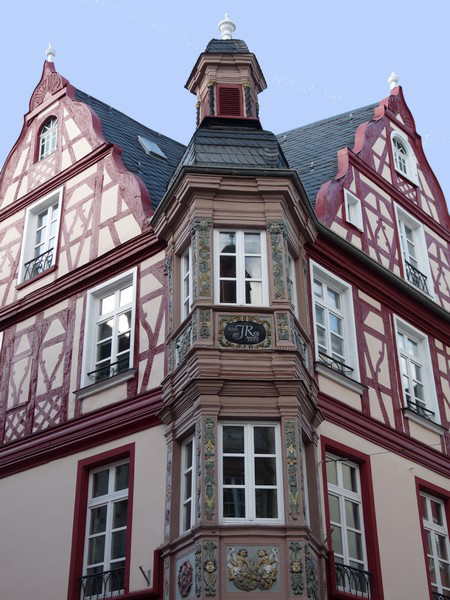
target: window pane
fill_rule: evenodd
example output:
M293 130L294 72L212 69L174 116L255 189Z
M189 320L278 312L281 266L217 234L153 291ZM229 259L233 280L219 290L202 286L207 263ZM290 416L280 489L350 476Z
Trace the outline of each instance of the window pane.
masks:
M327 288L327 300L329 304L336 308L340 309L340 294L332 289L328 287Z
M126 529L112 533L111 548L111 559L121 558L125 556L126 546Z
M398 333L398 341L400 349L404 349L405 348L404 341L404 335L402 333Z
M113 294L101 299L100 304L100 315L102 315L110 312L114 310L115 304L115 295Z
M106 528L106 524L107 506L106 505L92 509L91 510L90 534L94 534L104 532Z
M430 501L432 517L432 521L433 523L441 526L443 525L442 514L442 508L441 504L431 499Z
M337 475L336 462L332 457L326 456L326 465L327 481L332 484L337 485Z
M343 345L343 340L332 333L330 337L331 339L331 343L332 353L335 353L341 356L343 356L344 352Z
M256 489L255 492L256 514L256 518L278 518L277 499L277 491L274 489Z
M319 345L326 349L326 330L322 327L318 325L316 328L317 339Z
M109 591L116 592L124 589L124 576L125 572L124 570L125 564L122 560L118 562L114 562L111 566L114 570L111 574L108 583Z
M88 549L88 564L102 563L104 559L105 536L101 535L90 539Z
M185 455L185 469L189 469L192 465L192 450L193 444L192 439L190 442L186 444L184 453Z
M236 281L220 281L220 303L236 303Z
M343 553L342 544L341 528L337 526L333 525L332 527L331 538L333 551L336 553L341 554Z
M276 485L276 458L255 458L255 485Z
M272 427L254 427L254 450L255 454L275 454L275 429Z
M43 243L45 241L47 233L47 229L45 228L41 228L36 231L36 235L35 242L36 245Z
M85 597L100 595L102 594L103 583L103 579L101 575L97 577L93 577L88 580L85 585L84 592ZM87 575L93 575L97 573L102 573L103 569L103 565L101 565L96 567L88 568L86 572Z
M244 250L245 254L261 254L261 250L260 235L259 233L244 233Z
M184 505L183 510L183 531L187 531L191 526L191 502L189 501Z
M228 256L224 255L220 257L220 277L225 277L236 278L236 257L232 255Z
M125 527L127 524L127 512L128 500L123 500L114 503L113 516L113 528Z
M325 313L324 309L317 304L315 305L316 319L317 323L322 324L320 325L325 325Z
M351 531L347 531L348 547L350 557L360 560L363 560L362 548L361 539L361 534Z
M120 291L120 299L119 306L121 307L131 303L132 301L132 296L133 286L131 285Z
M429 571L432 584L436 584L436 577L434 561L432 558L429 558Z
M117 466L115 470L116 471L115 480L115 491L126 489L128 488L129 480L129 464L128 463Z
M223 426L223 453L244 453L244 428L241 426Z
M244 457L223 457L223 484L243 485L245 484L244 465Z
M104 495L108 493L109 474L109 470L105 470L98 472L93 475L93 484L92 497L96 497Z
M446 588L450 588L450 565L447 563L439 562L439 566L441 582L441 585Z
M328 495L329 505L330 521L337 523L340 523L341 521L339 502L339 498L331 494Z
M220 253L236 253L235 236L235 232L221 232L219 239L219 249Z
M97 347L97 361L101 361L107 359L111 356L111 341L110 341L99 344Z
M113 320L111 319L107 321L99 324L98 327L98 341L105 340L103 339L109 338L112 336L113 326Z
M359 504L345 500L346 519L346 523L348 527L354 528L359 530L361 529L360 525L359 512Z
M245 284L246 296L245 300L246 304L262 304L262 282L246 282Z
M246 514L245 509L245 490L241 488L242 489L231 489L227 488L223 490L223 516L233 518L245 518Z
M331 332L333 332L338 334L342 336L342 319L331 313L329 315L329 320L330 328Z
M344 488L353 492L357 492L356 474L356 469L342 462L343 484Z
M422 505L422 509L423 517L425 520L428 520L428 516L427 503L426 498L422 496L420 496L421 501Z
M131 324L131 311L124 313L122 313L118 318L118 329L119 333L125 332L129 330L130 330Z
M447 549L446 536L440 535L436 533L436 541L437 553L439 558L448 561L449 559Z
M40 228L46 225L47 225L48 219L48 209L46 209L46 210L39 214L38 217L37 224L37 228Z
M409 338L407 338L408 346L408 352L413 355L413 356L418 357L418 344L413 340Z
M253 279L261 279L262 277L261 258L257 257L245 257L245 277Z
M192 470L191 470L184 474L184 500L186 500L191 497L192 493Z
M314 295L320 298L324 297L323 296L323 287L321 282L315 279L314 282Z

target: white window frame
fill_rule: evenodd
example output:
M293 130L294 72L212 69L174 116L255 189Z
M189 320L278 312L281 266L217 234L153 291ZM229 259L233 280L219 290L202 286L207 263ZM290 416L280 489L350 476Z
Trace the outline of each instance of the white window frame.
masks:
M281 458L281 447L280 424L276 422L257 422L231 421L219 423L219 441L218 445L219 455L219 462L218 475L220 495L219 510L219 521L223 524L253 524L272 525L284 523L283 484ZM278 518L256 518L254 459L256 455L252 451L254 446L253 439L253 427L273 427L275 432L275 453L274 457L276 461L277 496ZM233 486L235 487L245 487L245 496L246 518L223 517L223 508L223 429L225 426L239 426L244 427L244 466L246 479L244 486ZM236 456L241 456L241 453L236 453ZM226 454L232 457L232 454ZM258 486L262 488L265 486Z
M133 367L134 361L134 349L136 314L137 272L136 267L103 283L87 291L87 296L85 322L85 330L83 352L81 386L84 387L95 384L95 388L99 387L103 388L121 382L134 376L134 372L130 371ZM96 382L86 374L95 369L95 357L97 326L97 318L98 306L101 299L125 286L132 284L133 288L131 306L131 324L129 369L115 376ZM120 313L124 310L123 306L120 310Z
M55 264L56 260L61 222L63 186L49 193L27 208L25 215L25 219L18 279L18 283L23 283L25 274L25 264L34 259L34 254L37 224L39 215L58 203L58 214L55 239L51 264L39 274L44 273ZM35 277L29 277L24 281L30 281Z
M432 514L431 507L431 500L441 506L441 514L443 518L443 526L439 525L423 517L422 524L424 531L430 533L431 543L431 554L427 554L427 559L433 561L435 575L436 577L436 585L431 584L432 590L441 594L446 594L450 596L450 587L444 589L442 583L440 575L439 562L441 562L449 564L449 560L439 558L436 541L436 534L445 537L446 543L447 557L450 557L450 544L445 504L441 499L436 497L431 494L421 491L420 495L426 502L428 516ZM429 572L430 566L427 561L427 569Z
M54 115L46 119L40 131L39 137L38 160L42 160L46 158L55 152L57 147L58 119ZM51 123L52 123L51 127L46 131L44 133L44 129Z
M393 129L390 136L393 158L394 168L398 174L407 179L416 185L419 185L417 164L417 160L406 135L398 129ZM406 165L406 173L401 170L397 165L396 155L397 151L394 146L394 139L397 138L405 148L406 152L406 157L405 161Z
M415 289L424 294L434 299L434 287L425 237L423 224L400 206L394 203L397 224L399 236L401 257L404 276L405 281ZM427 279L427 293L425 292L408 280L405 253L403 245L405 237L404 225L407 225L413 231L414 241L417 256L415 257L418 263L418 270L425 275Z
M214 262L215 300L216 304L232 306L268 306L268 282L266 232L262 230L254 229L232 229L225 227L223 228L218 228L214 230ZM262 304L246 304L245 297L244 236L245 233L253 234L260 233L261 249L262 289ZM220 233L236 233L236 303L220 303L220 263L219 240Z
M88 562L88 553L90 532L91 510L107 504L107 515L105 532L104 563L103 561L104 568L102 572L109 571L113 569L114 562L126 561L126 556L119 559L111 559L111 550L112 532L126 529L128 538L129 534L129 517L130 513L129 496L129 482L127 488L116 491L112 491L107 494L93 498L92 495L93 479L95 474L102 471L109 470L109 477L108 490L113 490L113 486L116 467L124 464L128 464L130 469L130 459L125 459L113 463L94 468L89 472L88 485L88 495L86 521L85 539L83 561L83 575L87 575L87 569L93 567ZM128 500L127 509L127 525L119 528L113 529L113 512L112 508L114 503L127 499ZM109 592L98 595L98 598L106 597L110 597ZM123 593L123 590L111 593L111 597ZM96 593L92 598L97 598Z
M180 268L181 277L180 288L181 292L180 296L181 298L181 319L182 321L190 314L193 301L193 282L192 245L190 245L183 253L180 258L181 270ZM187 280L188 294L185 296L185 288L186 282ZM188 264L188 269L186 269L186 256Z
M195 524L196 508L196 451L195 436L191 435L181 443L181 460L180 471L181 475L180 496L180 534L183 534L191 530ZM191 505L190 522L189 528L184 526L184 507L189 501ZM190 442L192 455L191 458L191 467L185 469L185 460ZM186 477L189 472L191 473L191 489L187 491L186 481ZM190 496L186 496L186 492L190 492Z
M293 306L295 316L298 318L298 306L297 295L296 276L296 272L295 268L296 262L294 258L289 251L287 256L288 264L288 271L287 276L290 293L290 299Z
M349 377L344 377L340 372L336 371L337 374L343 376L339 380L342 384L345 379L351 378L357 382L360 382L360 375L358 355L358 347L356 335L354 311L353 290L352 286L323 267L314 261L310 261L311 265L310 273L311 281L311 297L314 328L314 335L315 353L316 361L320 361L317 336L316 331L316 322L314 288L314 279L318 279L340 293L342 302L343 326L344 348L344 360L345 364L353 369ZM329 376L331 369L322 370L320 362L318 362L317 366L322 374ZM359 394L363 390L358 390Z
M368 571L368 564L364 517L360 470L360 466L351 460L342 458L327 451L325 457L326 461L334 461L336 466L337 480L337 485L329 482L327 477L327 495L337 496L339 500L340 524L332 522L330 509L329 508L330 530L333 529L333 525L341 529L342 555L344 565L351 566L349 561L360 563L363 567L363 571ZM362 561L349 556L347 532L348 530L357 532L361 534L362 557ZM361 529L358 530L347 525L345 505L345 499L359 505L359 518ZM352 468L356 469L356 473L357 493L346 489L343 484L342 465L345 464Z
M398 341L398 334L401 333L413 339L418 345L420 356L420 363L422 367L423 377L423 384L426 408L434 413L434 418L431 423L441 424L437 399L435 383L430 351L427 335L423 333L396 315L394 315L394 321L395 339L398 356L398 361L400 369L400 384L404 407L408 409L405 392L403 385L401 370L401 352ZM408 411L407 416L425 426L427 420L419 415L417 415L412 411Z
M361 202L359 198L347 189L344 189L344 195L345 217L346 221L350 223L355 226L358 230L363 231L363 224Z

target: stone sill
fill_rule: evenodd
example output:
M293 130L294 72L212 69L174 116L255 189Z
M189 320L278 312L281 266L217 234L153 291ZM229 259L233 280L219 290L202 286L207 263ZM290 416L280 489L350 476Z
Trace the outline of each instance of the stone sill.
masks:
M315 371L331 380L340 384L348 389L361 395L367 387L359 382L329 367L320 362L315 362Z
M72 392L76 395L77 399L82 399L90 396L109 388L134 378L138 369L132 368L125 371L114 376L104 380L84 387Z
M413 411L407 408L403 408L403 413L405 417L427 429L436 433L440 435L444 435L448 430L447 428L433 421L431 421L419 415Z

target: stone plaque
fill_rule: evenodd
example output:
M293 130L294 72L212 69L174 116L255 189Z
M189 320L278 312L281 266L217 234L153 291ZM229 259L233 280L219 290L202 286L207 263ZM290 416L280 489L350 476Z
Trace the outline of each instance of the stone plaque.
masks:
M221 316L219 319L219 341L222 346L229 347L237 347L250 349L259 347L266 348L271 346L271 320L267 318L237 316L229 317Z

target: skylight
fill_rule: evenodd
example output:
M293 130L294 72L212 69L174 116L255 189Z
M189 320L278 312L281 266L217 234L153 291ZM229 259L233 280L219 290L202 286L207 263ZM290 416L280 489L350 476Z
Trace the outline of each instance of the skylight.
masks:
M167 157L157 144L145 137L138 135L138 140L143 149L147 155L154 155L158 156L167 160Z

